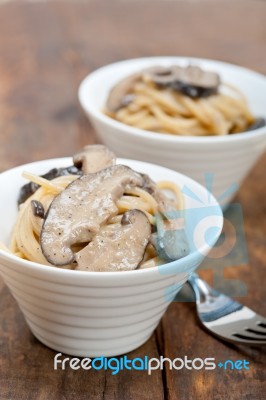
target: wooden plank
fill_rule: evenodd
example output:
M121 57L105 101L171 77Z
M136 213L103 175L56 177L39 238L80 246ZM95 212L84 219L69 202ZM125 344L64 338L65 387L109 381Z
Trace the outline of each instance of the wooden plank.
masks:
M1 78L3 82L1 100L2 112L2 132L0 140L0 169L2 170L15 165L49 157L49 158L73 154L82 144L95 141L94 134L85 116L80 111L76 93L79 81L76 81L71 65L67 59L70 50L56 14L45 4L40 4L33 7L11 4L2 8L0 19L1 30L4 34L1 38L0 48L2 73Z
M39 4L38 7L11 5L5 8L0 17L1 28L5 35L0 42L1 59L5 60L1 76L4 77L5 85L0 95L3 106L4 128L8 135L0 134L0 168L5 169L18 164L43 158L70 155L85 144L95 142L95 136L86 118L79 108L76 93L81 77L85 75L86 67L79 71L79 60L66 37L61 21L64 17L59 15L48 5ZM132 378L128 379L126 370L117 375L111 375L111 371L106 372L84 371L53 371L53 358L56 353L39 343L31 334L15 302L1 280L1 322L0 326L1 354L0 395L1 399L70 399L74 397L80 399L101 399L108 396L135 398L142 395L147 376L137 371ZM163 387L160 370L149 379L151 386L146 398L153 393L159 399L163 399ZM135 357L147 354L158 356L155 338L154 338L135 352ZM14 45L17 53L14 57ZM9 25L10 19L15 22Z
M111 371L73 370L69 367L64 370L54 370L53 361L56 352L43 345L31 334L21 313L6 287L1 292L0 313L1 317L0 330L0 343L1 347L0 354L0 398L13 400L22 399L55 400L59 399L70 400L74 398L81 400L93 399L134 399L139 398L148 400L152 397L159 400L163 399L163 387L161 375L161 371L155 371L149 378L146 372L138 371L121 371L116 375L112 375ZM158 357L157 345L154 337L144 345L132 353L128 357L143 357L147 355L151 357Z
M87 73L104 64L133 57L171 54L214 58L236 63L266 73L266 57L265 50L266 30L265 21L266 3L259 1L226 2L160 2L120 0L111 2L93 0L88 2L51 2L36 4L11 3L0 7L0 171L25 162L71 154L83 145L96 140L94 132L78 105L77 90L80 81ZM215 340L198 327L194 305L185 303L174 303L170 307L153 337L139 349L131 353L129 357L185 357L214 357L218 360L246 358L250 363L251 371L172 371L167 368L163 371L154 371L151 376L141 371L124 371L114 376L111 372L71 371L53 371L53 358L56 353L38 342L31 334L15 302L1 280L0 285L0 316L0 399L7 399L109 399L211 399L263 399L265 391L265 351L260 349L235 348ZM265 313L265 244L266 239L265 202L265 179L266 157L264 156L245 182L236 199L243 205L250 263L248 265L225 270L227 278L239 278L248 286L248 296L240 300L260 313ZM204 276L211 282L210 271L203 271Z

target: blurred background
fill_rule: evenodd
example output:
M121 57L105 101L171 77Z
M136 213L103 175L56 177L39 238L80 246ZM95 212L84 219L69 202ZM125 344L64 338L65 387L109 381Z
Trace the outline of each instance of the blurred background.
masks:
M266 74L266 0L30 0L0 0L0 172L14 166L41 159L72 155L84 145L96 141L95 133L78 103L77 92L80 83L85 76L98 67L117 61L136 57L165 55L198 57L216 59L250 68L261 73ZM156 357L161 354L172 359L185 354L195 357L215 357L220 360L245 358L251 362L251 371L229 371L221 375L221 370L208 372L202 371L158 371L149 376L140 371L130 374L126 371L116 376L109 375L104 371L88 376L87 371L53 371L54 352L42 345L31 335L15 302L0 279L0 306L0 399L50 399L122 399L209 399L252 399L261 400L265 398L265 374L263 367L265 353L260 350L238 350L215 340L197 327L194 304L172 303L158 329L148 342L134 353L134 357ZM231 279L241 279L247 287L248 295L242 302L265 315L265 261L266 231L265 177L266 159L265 154L248 177L237 196L237 201L243 205L245 220L245 229L249 255L249 265L243 265L238 268L224 268L224 276Z
M212 58L245 66L266 73L266 30L265 19L266 3L262 0L117 0L22 1L0 1L0 102L0 170L6 169L14 165L43 158L72 154L81 144L95 140L93 131L79 107L77 96L78 85L85 75L99 66L123 59L145 56L166 55L179 55ZM54 137L62 146L54 144Z

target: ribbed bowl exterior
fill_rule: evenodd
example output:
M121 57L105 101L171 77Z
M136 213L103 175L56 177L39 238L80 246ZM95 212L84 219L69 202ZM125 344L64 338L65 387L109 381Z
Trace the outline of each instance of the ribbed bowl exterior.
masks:
M62 279L62 275L50 274L38 269L26 269L8 261L2 262L0 268L5 282L17 301L33 334L46 345L60 352L77 356L87 356L91 357L120 355L138 347L150 337L172 299L188 278L189 270L168 276L163 276L157 271L144 278L142 274L136 274L135 279L130 278L114 280L109 278L98 277L94 279L81 277L78 272L76 279L67 275ZM198 266L194 264L190 270L194 269Z
M123 61L105 66L93 72L84 79L79 88L79 98L81 105L95 128L99 139L121 157L150 162L167 167L190 177L208 188L224 208L228 205L235 192L249 171L266 148L266 127L252 131L233 135L203 137L170 135L144 131L118 122L104 115L103 111L108 96L113 86L123 78L149 67L159 65L169 66L195 64L207 70L216 71L220 75L222 82L232 84L244 94L252 112L257 117L266 117L266 77L250 70L234 65L213 60L182 57L148 57Z
M221 196L220 204L224 207L228 205L236 191L229 189L233 186L238 188L250 170L265 150L266 146L266 131L260 135L249 136L245 141L245 136L242 141L208 142L172 142L161 140L154 141L144 137L137 137L132 134L125 133L123 126L120 128L114 128L90 115L90 118L94 126L100 141L102 142L121 157L135 159L155 163L179 172L190 177L209 189L218 200ZM224 196L222 195L229 191L228 195Z
M113 356L122 354L137 348L149 338L156 327L168 306L189 276L200 264L218 238L223 224L222 212L215 199L201 186L187 177L159 166L132 160L118 159L118 163L126 165L138 171L147 172L154 180L163 180L167 178L181 187L186 186L207 205L199 203L189 196L184 196L188 209L194 211L186 219L185 229L189 243L190 252L188 256L160 267L133 271L105 272L76 271L41 265L23 260L0 248L0 273L18 303L33 334L43 343L59 352L77 356L93 357L100 356ZM20 188L26 181L20 176L24 170L40 175L54 167L71 165L71 158L60 158L32 163L15 168L0 174L0 185L5 188L0 197L0 241L7 245L17 216L17 196ZM194 238L201 238L203 233L214 226L219 229L209 243L194 247ZM210 218L204 222L204 228L198 223L197 216L207 216L203 213L209 203L206 199L210 199ZM213 206L216 210L213 215Z

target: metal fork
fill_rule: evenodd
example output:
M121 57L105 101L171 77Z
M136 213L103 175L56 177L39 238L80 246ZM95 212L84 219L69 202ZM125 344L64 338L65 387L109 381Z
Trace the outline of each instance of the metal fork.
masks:
M193 289L196 297L197 314L204 327L213 334L226 341L237 343L239 344L258 345L266 344L266 319L245 306L235 301L229 297L217 291L212 288L195 273L189 278L188 282Z

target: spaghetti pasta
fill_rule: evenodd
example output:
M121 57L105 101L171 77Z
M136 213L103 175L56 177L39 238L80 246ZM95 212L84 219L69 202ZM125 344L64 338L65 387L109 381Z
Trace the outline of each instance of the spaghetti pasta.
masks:
M170 69L182 68L173 66L169 68L156 67L140 72L137 80L135 74L133 79L128 77L114 87L110 92L104 112L110 117L122 123L141 129L162 133L185 136L195 136L224 135L242 132L248 129L255 121L254 117L249 109L246 99L239 89L230 84L223 83L215 88L200 88L208 92L194 96L192 90L198 90L201 83L193 83L188 92L182 92L186 82L176 88L175 74ZM190 74L186 70L194 70L192 77L196 69L196 75L208 74L197 67L186 67L182 73ZM126 87L128 91L119 93L119 86L124 89ZM166 80L168 72L170 77L168 81ZM116 100L120 94L120 103ZM124 85L127 79L129 84ZM154 70L159 70L156 75ZM170 71L173 77L171 81ZM155 80L157 76L159 83Z
M28 172L24 172L23 176L40 186L24 203L20 205L17 219L13 231L9 251L21 258L31 261L46 265L51 265L47 260L42 251L40 243L40 237L43 224L43 219L33 213L32 205L32 201L40 202L46 214L54 199L58 195L72 182L78 178L77 175L73 175L63 176L50 180L43 178ZM116 203L118 210L117 215L109 219L107 225L114 225L121 222L123 216L125 211L137 209L145 213L151 225L155 227L156 221L155 217L158 212L159 206L157 201L150 193L139 187L127 187L122 195ZM155 265L159 265L166 262L159 257L153 245L149 244L145 251L143 259L138 268L147 268ZM165 189L171 192L175 200L175 205L176 209L180 209L184 207L181 190L172 182L164 181L157 184L157 190ZM75 269L75 264L64 265L64 268ZM88 244L84 243L76 247L79 251Z
M42 226L42 219L41 219L33 214L31 206L31 201L34 200L41 202L46 213L55 196L60 193L63 189L77 177L72 175L59 177L50 181L28 172L24 172L23 176L40 185L40 188L21 205L19 211L16 223L11 237L10 250L20 257L30 261L37 262L42 264L49 265L42 253L40 245L40 234Z

